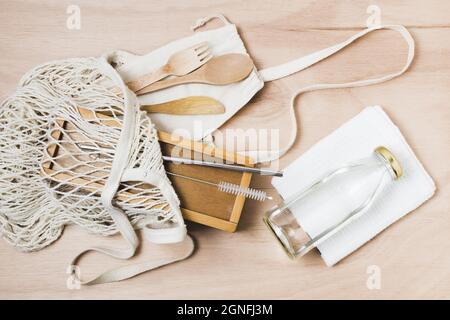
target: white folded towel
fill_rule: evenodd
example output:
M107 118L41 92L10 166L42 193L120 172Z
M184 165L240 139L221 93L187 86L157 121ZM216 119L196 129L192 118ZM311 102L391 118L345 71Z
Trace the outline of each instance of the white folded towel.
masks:
M279 193L285 199L297 192L306 188L327 173L349 162L366 157L378 146L385 146L394 154L403 168L404 174L400 179L390 184L375 201L362 217L346 226L341 230L320 244L318 248L327 265L331 266L361 246L390 225L405 215L418 207L433 195L436 188L433 181L414 154L399 130L392 122L380 106L367 108L327 137L323 139L285 169L283 178L273 178L272 183ZM317 224L324 222L317 218Z

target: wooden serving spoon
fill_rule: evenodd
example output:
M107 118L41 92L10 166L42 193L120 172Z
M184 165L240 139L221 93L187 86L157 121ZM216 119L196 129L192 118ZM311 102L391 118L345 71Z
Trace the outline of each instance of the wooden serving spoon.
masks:
M141 95L147 93L159 90L173 86L188 83L200 83L216 85L224 85L234 83L243 80L250 74L254 67L252 60L246 55L232 53L214 57L201 67L189 74L179 77L160 81L152 84L136 92L137 95Z
M144 110L150 113L158 113L178 115L198 115L219 114L223 114L225 111L225 107L218 101L212 98L205 96L193 96L189 97L158 104L146 105L141 105L141 110Z

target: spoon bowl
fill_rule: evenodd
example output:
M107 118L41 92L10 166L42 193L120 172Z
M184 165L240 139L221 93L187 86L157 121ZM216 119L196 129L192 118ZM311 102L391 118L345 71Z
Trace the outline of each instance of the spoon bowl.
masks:
M177 85L189 83L201 83L215 85L225 85L241 81L247 77L252 71L254 67L252 60L248 56L243 54L232 53L214 57L201 67L188 75L161 81L152 84L136 92L139 95L156 91Z

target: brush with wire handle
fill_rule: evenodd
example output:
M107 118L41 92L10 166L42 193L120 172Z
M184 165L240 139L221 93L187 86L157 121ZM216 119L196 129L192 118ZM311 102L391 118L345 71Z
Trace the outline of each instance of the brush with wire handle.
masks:
M273 198L264 191L263 190L246 187L242 187L238 185L229 182L221 181L217 183L212 182L183 175L167 171L166 173L169 175L189 180L195 182L204 184L216 187L219 191L231 194L238 196L243 196L247 198L259 201L272 200Z

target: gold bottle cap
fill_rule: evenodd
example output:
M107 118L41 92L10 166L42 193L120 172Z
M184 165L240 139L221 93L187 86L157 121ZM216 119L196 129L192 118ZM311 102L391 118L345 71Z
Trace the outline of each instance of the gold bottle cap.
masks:
M396 179L400 178L403 174L403 170L400 164L392 153L386 148L382 146L379 147L375 149L375 153L376 152L382 156L388 162L392 169L394 173Z

